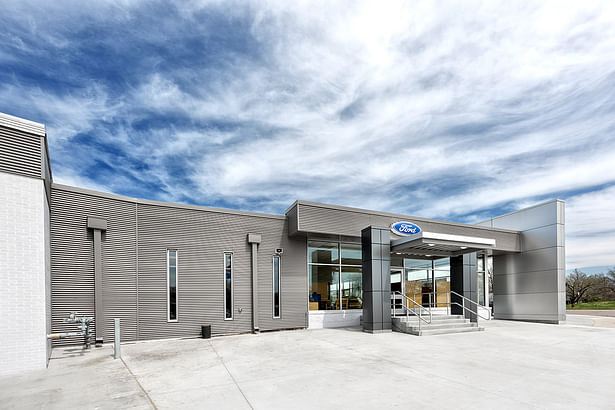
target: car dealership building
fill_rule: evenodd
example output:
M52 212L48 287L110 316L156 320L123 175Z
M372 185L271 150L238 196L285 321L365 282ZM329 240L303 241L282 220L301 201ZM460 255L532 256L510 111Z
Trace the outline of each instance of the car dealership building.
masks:
M1 374L45 366L52 347L48 334L75 331L75 325L64 320L71 311L95 318L91 328L97 342L113 342L115 317L121 320L121 341L200 336L202 325L210 325L213 335L288 329L361 325L365 331L375 333L392 330L391 295L400 295L407 315L409 306L461 314L476 322L480 305L489 308L491 296L494 318L554 323L565 320L564 203L558 199L472 225L298 200L281 215L277 215L144 200L53 183L44 125L0 113L0 279L3 284L0 297ZM52 343L79 344L83 338L67 337ZM493 273L492 295L488 284L491 266ZM450 303L457 294L464 307Z

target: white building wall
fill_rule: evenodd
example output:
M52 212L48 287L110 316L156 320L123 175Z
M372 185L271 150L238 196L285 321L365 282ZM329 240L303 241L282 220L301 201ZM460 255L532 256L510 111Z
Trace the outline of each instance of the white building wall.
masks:
M0 375L46 367L48 354L47 331L47 302L46 291L49 284L49 258L47 247L50 235L46 232L47 208L43 179L41 180L4 173L0 173L0 338L1 342L0 355Z

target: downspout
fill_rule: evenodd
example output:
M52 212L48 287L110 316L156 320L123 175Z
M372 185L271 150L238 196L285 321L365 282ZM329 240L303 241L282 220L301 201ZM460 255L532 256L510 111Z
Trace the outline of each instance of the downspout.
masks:
M258 315L258 246L261 242L262 238L260 234L249 233L247 238L248 242L252 247L252 293L252 322L253 332L255 333L259 332Z
M107 231L107 222L105 218L97 217L87 217L87 228L92 229L93 231L94 261L94 275L95 297L95 326L96 346L100 346L103 342L104 326L103 285L102 250L102 231Z

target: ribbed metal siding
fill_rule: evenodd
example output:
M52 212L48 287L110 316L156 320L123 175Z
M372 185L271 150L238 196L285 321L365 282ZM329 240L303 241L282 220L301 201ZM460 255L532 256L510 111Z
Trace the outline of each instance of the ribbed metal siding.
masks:
M260 325L263 330L304 326L304 317L306 309L305 260L305 244L300 241L288 240L286 220L138 204L139 236L139 338L144 339L199 335L201 325L210 324L214 335L251 331L251 248L247 241L247 233L261 233L263 238L259 248L259 277ZM283 265L283 320L272 321L271 258L275 249L283 246L290 256L300 258ZM166 284L166 249L178 249L178 322L167 322ZM223 301L224 290L223 273L223 254L228 251L233 252L234 297L233 320L224 320Z
M307 308L306 261L306 239L289 239L286 219L233 214L138 203L56 188L52 192L51 234L52 242L52 326L54 332L71 331L76 327L61 322L67 313L76 310L83 314L94 315L93 235L86 227L87 215L107 217L108 229L103 236L103 255L105 318L105 341L112 338L112 318L122 318L122 340L149 339L199 335L201 325L211 324L214 335L251 331L251 248L247 241L247 233L262 233L262 242L259 247L259 322L262 330L304 327ZM167 290L166 249L178 249L178 322L167 322ZM227 251L233 252L234 294L234 321L224 321L223 300L224 291L223 272L223 254ZM281 278L281 319L272 319L272 257L276 248L283 248ZM138 253L138 279L136 273Z
M0 125L0 171L20 175L37 178L43 178L42 171L42 167L41 136L29 134L25 132Z
M262 230L262 242L259 246L258 286L259 302L259 328L264 331L278 329L304 327L307 309L307 244L305 239L288 239L288 220L280 224ZM273 319L273 258L276 248L284 248L280 260L280 318Z
M103 259L103 293L105 322L103 338L107 341L113 340L113 318L121 318L122 340L136 340L136 295L135 208L133 203L61 190L52 188L51 226L52 328L54 332L62 332L75 331L75 324L63 324L63 320L70 311L77 311L81 314L94 316L94 284L93 243L92 232L87 229L86 220L88 215L105 217L108 221L108 229L103 235L102 247ZM59 341L59 344L80 343L81 339Z
M361 229L371 225L376 226L388 226L392 223L404 219L414 221L412 216L386 216L357 211L336 209L303 204L297 204L297 222L299 231L327 234L344 235L360 237ZM496 239L497 249L515 251L520 251L520 241L518 233L487 230L468 225L464 226L419 219L415 222L425 231L450 234L483 237Z

